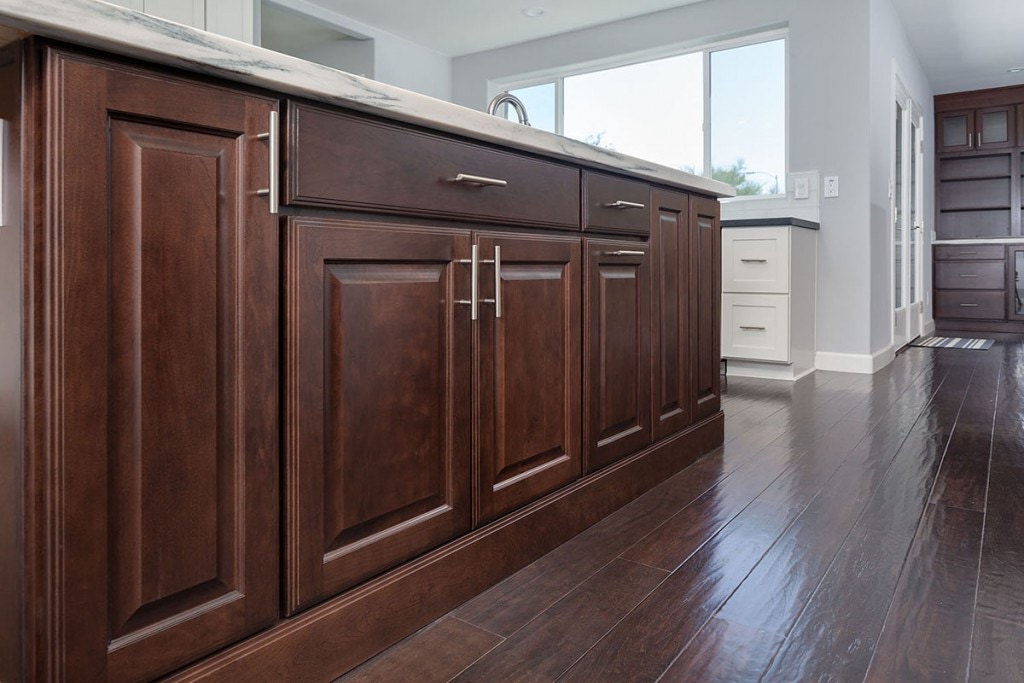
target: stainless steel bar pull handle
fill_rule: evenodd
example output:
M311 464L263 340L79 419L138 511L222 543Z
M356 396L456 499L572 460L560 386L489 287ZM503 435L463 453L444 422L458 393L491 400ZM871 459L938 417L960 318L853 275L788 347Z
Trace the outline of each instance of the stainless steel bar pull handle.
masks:
M960 303L959 306L962 307L977 307L980 305L976 303Z
M620 209L645 209L646 205L642 203L621 200L617 200L603 205L607 208Z
M453 182L481 186L506 187L508 184L506 180L487 177L461 173L454 177Z
M959 277L962 278L976 278L979 277L975 274L960 274Z
M613 251L608 251L604 252L605 255L612 256L644 256L647 252L640 250L617 250Z
M501 302L501 247L496 245L494 249L494 288L495 318L501 318L502 305Z
M742 330L750 330L763 331L767 330L765 326L747 326L741 325L740 328Z
M962 255L975 255L978 253L975 251L960 251L959 254Z
M767 259L757 259L745 258L741 258L741 263L767 263Z
M471 309L471 320L474 321L478 319L478 303L479 305L478 292L479 252L479 246L474 244L471 249L471 259L461 259L456 262L461 263L468 263L471 267L471 291L469 300L456 300L455 304L465 305L469 305Z
M280 201L278 173L279 161L279 113L272 110L269 114L269 131L256 136L258 140L266 140L268 144L269 184L268 188L256 190L257 196L268 196L268 209L271 214L278 214Z

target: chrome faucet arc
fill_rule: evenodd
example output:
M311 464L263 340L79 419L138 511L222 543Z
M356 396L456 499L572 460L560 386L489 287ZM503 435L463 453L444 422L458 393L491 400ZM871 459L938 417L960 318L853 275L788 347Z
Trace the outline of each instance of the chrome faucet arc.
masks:
M495 96L490 102L488 106L487 113L491 115L495 115L499 107L503 104L509 104L515 111L520 124L530 126L525 106L520 99L506 91L504 91Z

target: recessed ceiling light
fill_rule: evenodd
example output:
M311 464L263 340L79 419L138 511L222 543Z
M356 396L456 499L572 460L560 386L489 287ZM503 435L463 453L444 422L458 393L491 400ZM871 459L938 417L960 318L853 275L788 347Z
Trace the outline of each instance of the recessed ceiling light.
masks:
M526 17L535 18L543 16L545 12L544 8L534 7L523 8L521 13Z
M1024 72L1024 66L1020 67L1014 67L1007 69L1008 74L1009 73L1015 73Z

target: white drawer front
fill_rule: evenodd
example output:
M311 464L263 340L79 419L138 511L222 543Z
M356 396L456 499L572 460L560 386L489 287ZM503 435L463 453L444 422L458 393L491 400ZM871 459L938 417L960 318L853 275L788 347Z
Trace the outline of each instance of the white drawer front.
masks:
M789 244L789 227L771 228L731 228L722 230L723 292L790 293L789 273L790 267Z
M789 296L777 294L746 294L724 293L722 319L722 356L726 358L790 362L789 334Z

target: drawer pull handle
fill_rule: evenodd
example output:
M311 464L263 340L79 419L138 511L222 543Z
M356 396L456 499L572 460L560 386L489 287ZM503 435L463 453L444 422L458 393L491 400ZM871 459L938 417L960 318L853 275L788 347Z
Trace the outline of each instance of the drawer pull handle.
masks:
M960 274L959 277L962 278L976 278L979 277L975 274Z
M269 131L256 135L257 140L266 140L268 144L269 186L265 189L260 189L256 191L257 196L267 196L269 213L278 215L279 209L279 185L278 178L279 156L279 115L277 111L270 111L269 116Z
M642 203L633 202L622 200L618 200L616 201L604 204L605 208L620 209L618 210L627 209L645 209L646 205Z
M757 259L745 258L741 258L741 263L767 263L767 259Z
M604 252L605 255L612 256L642 256L646 255L646 251L636 250L616 250L614 251L608 251Z
M748 326L740 325L740 330L746 330L765 331L767 327L763 326Z
M980 305L976 303L960 303L959 306L962 307L977 307Z
M453 182L481 186L504 187L508 184L506 180L487 177L461 173L454 177Z
M959 254L962 255L975 255L978 253L975 251L960 251Z
M495 318L501 318L501 253L500 246L496 245L494 249L494 283L495 297L494 301L495 307Z

